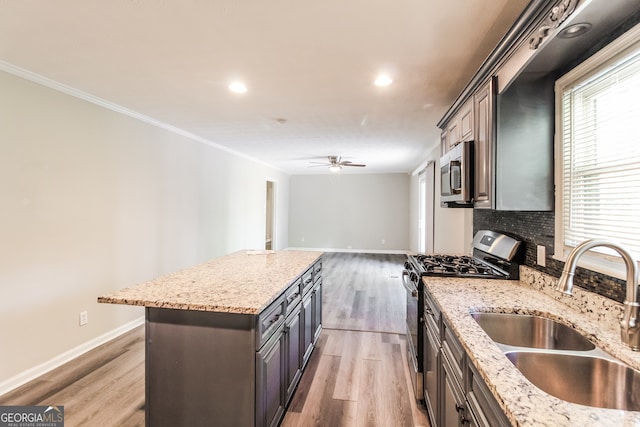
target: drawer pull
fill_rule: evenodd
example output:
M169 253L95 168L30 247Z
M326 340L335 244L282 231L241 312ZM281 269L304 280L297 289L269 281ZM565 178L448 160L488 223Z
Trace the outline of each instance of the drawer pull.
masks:
M279 315L281 314L277 315L273 318L270 320L270 324L272 324L276 322L280 319L281 315Z
M298 292L296 293L290 297L289 298L287 301L289 303L290 303L299 297L300 294Z

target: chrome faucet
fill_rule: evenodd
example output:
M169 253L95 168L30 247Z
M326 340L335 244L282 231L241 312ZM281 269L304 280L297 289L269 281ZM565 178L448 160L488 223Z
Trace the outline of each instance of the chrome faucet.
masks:
M616 243L605 240L595 239L582 242L573 249L568 256L560 278L557 284L556 290L569 295L572 295L574 273L577 263L578 258L590 249L600 246L612 249L619 253L623 259L626 267L626 295L624 303L624 316L620 323L621 329L621 338L623 343L635 351L640 351L640 326L638 316L640 304L638 302L638 264L634 257L625 249Z

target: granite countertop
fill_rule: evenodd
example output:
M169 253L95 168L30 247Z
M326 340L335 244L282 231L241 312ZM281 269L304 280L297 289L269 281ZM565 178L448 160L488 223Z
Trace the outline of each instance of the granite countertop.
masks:
M98 302L162 308L247 314L258 314L282 293L297 277L301 275L322 256L322 252L312 251L238 251L177 272L166 275L145 283L118 291L98 298Z
M568 426L640 426L640 412L636 412L595 408L566 402L547 394L530 383L504 355L498 346L491 340L470 315L471 311L514 313L541 315L558 320L578 330L589 337L596 345L611 355L640 370L640 352L633 352L621 344L618 321L622 316L622 304L574 287L574 296L566 296L553 290L556 279L527 267L521 267L521 280L517 281L453 278L423 278L425 285L441 308L443 315L466 350L469 357L511 422L515 426Z

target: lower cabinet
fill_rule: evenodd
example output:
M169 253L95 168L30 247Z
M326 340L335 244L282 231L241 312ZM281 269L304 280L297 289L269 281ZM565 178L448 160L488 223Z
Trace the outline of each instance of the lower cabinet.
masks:
M507 427L511 425L509 421L475 368L472 364L468 363L467 368L467 396L468 405L467 407L468 413L467 417L470 421L470 425L480 427Z
M425 347L424 351L425 401L429 414L432 427L507 427L511 425L487 386L469 359L463 347L452 332L444 315L436 317L438 324L426 316L431 313L425 312L425 325L423 330ZM425 307L429 301L433 308L435 303L426 289L425 291Z
M302 304L303 333L302 342L303 366L305 366L311 355L313 348L314 339L313 328L313 314L312 305L313 307L312 292L303 297Z
M256 420L258 425L269 426L276 426L279 422L284 412L285 402L284 384L282 380L285 366L285 347L286 337L282 326L256 354L256 389L258 392L256 405L260 420Z
M292 396L296 386L301 376L302 368L302 320L301 322L302 312L299 305L298 308L291 313L285 321L284 336L286 352L285 353L286 357L285 364L285 378L286 390L285 403L288 403Z
M456 427L464 424L465 419L464 417L465 403L463 391L458 379L453 372L450 362L446 356L442 358L441 378L442 378L441 390L442 402L441 406L440 423L439 425L447 427Z
M313 349L322 329L322 280L318 279L314 284L313 288L309 290L302 300L302 312L301 316L302 328L302 339L301 337L303 351L302 352L303 357L302 366L304 367L308 361Z
M313 337L314 344L318 339L322 330L322 281L320 278L316 283L312 292L312 313L313 311L312 322Z
M234 427L238 426L257 427L270 427L279 425L302 375L303 362L309 359L321 326L321 269L318 261L313 270L309 269L305 272L306 277L312 270L313 286L308 286L306 297L302 298L304 282L301 275L257 315L253 314L214 312L146 307L145 379L145 422L148 427L172 427L177 425Z
M424 350L423 359L425 404L432 424L437 425L436 418L440 401L439 398L439 373L441 365L440 356L440 341L438 331L436 324L428 314L425 314L425 325L423 329L423 336Z

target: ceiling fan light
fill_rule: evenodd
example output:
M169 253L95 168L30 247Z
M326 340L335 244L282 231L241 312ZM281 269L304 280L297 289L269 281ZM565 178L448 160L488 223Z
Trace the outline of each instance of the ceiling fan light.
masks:
M340 171L342 167L341 166L336 164L337 165L331 165L329 168L330 171L333 172L338 172Z

